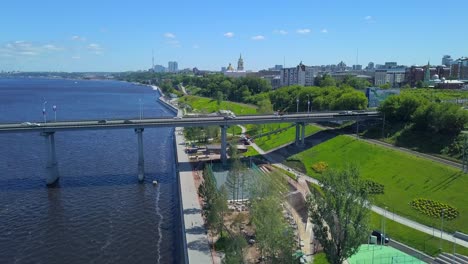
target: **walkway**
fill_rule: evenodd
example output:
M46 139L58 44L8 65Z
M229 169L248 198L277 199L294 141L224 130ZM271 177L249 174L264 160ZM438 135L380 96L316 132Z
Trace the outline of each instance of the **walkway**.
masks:
M371 208L372 211L387 218L391 219L399 223L412 228L430 235L433 235L440 238L441 231L437 229L424 225L409 219L393 213L393 212L384 209L373 205ZM318 180L307 175L297 171L277 161L271 151L267 152L264 151L254 143L250 145L260 154L273 165L286 170L290 171L294 173L298 176L298 180L302 178L303 179L314 184L320 185L320 183ZM452 234L446 232L442 232L442 238L447 241L454 242L454 238ZM457 244L468 248L468 242L460 239L456 239L455 242ZM373 140L370 142L378 144L377 142L386 147L391 147L385 145L387 144L377 141ZM442 159L431 156L433 161L441 162ZM403 151L413 154L411 150L405 149ZM430 155L418 153L422 157L430 156ZM402 148L392 147L394 149L398 150L402 150Z
M179 172L181 192L181 196L183 211L185 235L186 239L189 263L212 263L212 259L203 219L201 213L201 208L199 202L197 191L194 180L191 166L189 162L188 156L185 152L185 147L183 135L177 133L183 129L180 128L175 128L176 148L179 165Z

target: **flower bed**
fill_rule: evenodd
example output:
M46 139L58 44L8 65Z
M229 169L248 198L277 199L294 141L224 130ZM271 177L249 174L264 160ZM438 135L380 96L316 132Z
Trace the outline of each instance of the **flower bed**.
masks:
M459 215L459 211L455 208L450 205L428 199L421 198L417 198L410 203L413 208L417 210L426 215L436 218L440 218L443 212L444 219L450 220L454 219Z
M371 194L384 194L384 185L371 180L365 180L364 183L364 187L370 195Z

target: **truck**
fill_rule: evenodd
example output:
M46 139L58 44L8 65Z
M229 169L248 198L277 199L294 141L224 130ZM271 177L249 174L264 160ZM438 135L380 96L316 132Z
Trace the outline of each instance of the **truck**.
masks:
M225 120L226 119L232 119L236 118L236 116L232 111L228 110L220 110L217 112L218 116L223 116Z

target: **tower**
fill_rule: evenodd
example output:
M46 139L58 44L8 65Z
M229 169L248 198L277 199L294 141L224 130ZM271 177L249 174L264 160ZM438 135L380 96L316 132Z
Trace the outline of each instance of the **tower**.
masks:
M425 73L424 78L424 82L427 84L430 80L430 63L428 60L428 64L427 64Z
M154 48L152 51L152 69L154 72Z
M238 61L237 71L244 71L244 67L243 60L241 56L241 53Z

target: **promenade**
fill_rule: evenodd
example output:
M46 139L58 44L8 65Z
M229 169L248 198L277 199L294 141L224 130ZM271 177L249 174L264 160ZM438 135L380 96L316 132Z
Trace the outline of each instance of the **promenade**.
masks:
M212 263L212 259L203 219L201 213L201 209L195 184L191 166L187 155L185 152L184 136L178 133L183 129L179 128L175 128L175 138L178 161L178 168L180 180L181 196L180 197L183 209L184 227L184 234L186 238L188 257L189 263Z

